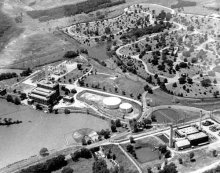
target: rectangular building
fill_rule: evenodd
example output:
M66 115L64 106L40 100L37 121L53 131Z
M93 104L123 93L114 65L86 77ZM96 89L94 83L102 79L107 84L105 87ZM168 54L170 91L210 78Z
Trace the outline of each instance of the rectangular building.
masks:
M191 145L188 139L183 139L175 142L175 146L176 150L182 150L188 148L190 148Z
M29 99L33 100L33 102L44 105L49 106L51 106L55 104L58 100L60 96L59 88L59 84L58 83L54 83L50 81L43 80L37 84L37 87L32 90L29 94Z
M199 132L199 133L192 134L187 136L187 138L192 146L196 146L200 144L209 142L209 138L208 135L203 132Z

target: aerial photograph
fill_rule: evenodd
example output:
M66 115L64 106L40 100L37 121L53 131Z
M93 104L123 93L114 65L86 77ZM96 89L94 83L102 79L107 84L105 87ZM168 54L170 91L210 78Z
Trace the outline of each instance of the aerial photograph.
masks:
M0 0L0 173L220 173L220 0Z

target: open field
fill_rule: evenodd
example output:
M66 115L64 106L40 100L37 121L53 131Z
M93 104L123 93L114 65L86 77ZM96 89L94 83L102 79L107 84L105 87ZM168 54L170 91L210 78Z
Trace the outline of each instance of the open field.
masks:
M138 164L142 169L143 170L147 173L147 168L150 167L153 169L157 166L163 163L164 161L164 159L158 150L155 149L155 147L159 147L159 145L164 144L161 140L155 137L148 137L138 140L135 141L134 148L137 157L136 159L129 153L128 153ZM122 147L123 147L126 152L127 150L127 145L129 144L123 144ZM161 157L161 159L158 158Z
M182 110L170 109L161 109L154 111L151 116L154 115L156 118L156 123L182 123L190 121L194 119L198 119L199 117L199 111L198 113L186 112Z
M9 16L2 12L2 4L0 1L0 51L1 53L2 49L4 49L8 42L14 37L18 36L22 31L22 29L16 26L16 24L13 19L9 17Z
M91 1L81 1L74 4L70 4L47 9L41 10L29 11L27 12L33 19L37 19L41 21L47 21L61 18L71 16L82 13L82 12L87 13L100 9L116 5L117 3L117 5L124 2L120 1L114 1L108 0L102 1L95 0Z
M12 118L12 120L19 120L23 122L18 125L13 125L8 127L4 126L0 127L0 136L1 140L0 149L0 155L5 157L0 159L0 167L6 166L6 165L31 156L34 155L38 155L39 151L42 147L46 147L50 150L56 151L56 149L60 149L65 148L67 144L65 139L65 135L82 128L88 128L96 130L106 129L108 126L108 122L105 121L93 116L84 114L78 114L72 113L68 115L60 114L47 114L22 106L17 106L10 104L5 101L0 101L1 115L0 115L2 119L7 118Z
M117 145L105 145L107 146L103 146L103 149L108 152L109 150L113 151L111 152L116 155L116 160L119 164L119 165L123 166L126 173L138 173L138 171L136 167L134 165L125 155L119 148Z
M73 168L74 172L79 173L91 173L92 171L93 162L95 161L94 158L88 159L86 159L80 158L79 161L76 162L72 161L70 163L69 162L67 166ZM57 170L59 171L52 172L55 173L61 173L61 170Z
M99 87L102 91L104 87L106 91L121 95L127 96L130 97L132 93L132 98L133 96L136 100L138 95L143 93L144 92L144 88L143 83L139 81L135 81L123 76L117 75L114 76L106 74L94 74L96 75L91 75L86 77L84 80L84 82L90 86L94 86L99 85ZM124 95L123 93L124 91Z
M30 7L36 10L51 8L64 5L69 4L73 4L85 1L86 0L58 0L55 2L52 0L47 0L41 1L43 0L21 0L21 2Z
M177 167L177 169L179 173L183 173L195 171L205 166L205 165L209 165L219 160L220 156L219 153L217 157L213 157L212 152L213 150L217 150L217 154L220 151L218 146L216 145L212 145L214 146L208 146L202 149L200 149L193 151L195 155L195 161L193 162L190 161L189 157L189 153L187 153L175 154L175 155L171 160L171 162L174 162ZM182 158L183 162L183 164L179 164L178 158Z

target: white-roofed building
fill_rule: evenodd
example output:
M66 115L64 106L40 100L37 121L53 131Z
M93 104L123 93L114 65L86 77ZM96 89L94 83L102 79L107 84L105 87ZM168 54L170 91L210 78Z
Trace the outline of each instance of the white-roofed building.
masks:
M175 142L175 146L176 150L182 150L190 147L191 146L189 140L187 139L182 139L180 140Z

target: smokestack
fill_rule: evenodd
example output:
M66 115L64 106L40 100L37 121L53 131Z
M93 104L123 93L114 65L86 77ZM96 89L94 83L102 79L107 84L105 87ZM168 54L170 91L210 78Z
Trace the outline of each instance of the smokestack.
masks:
M45 69L45 80L47 84L48 82L48 66L46 64Z
M201 126L202 120L202 109L200 112L200 119L199 126L199 130L202 130Z
M170 128L170 133L169 146L171 149L173 146L173 125L171 123Z

